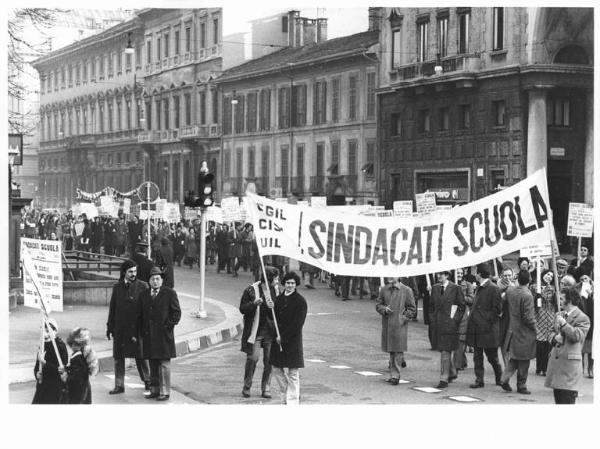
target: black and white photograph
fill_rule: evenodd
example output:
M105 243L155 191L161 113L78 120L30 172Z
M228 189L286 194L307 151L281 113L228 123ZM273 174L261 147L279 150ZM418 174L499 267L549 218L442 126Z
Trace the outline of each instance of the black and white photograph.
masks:
M595 15L594 5L526 4L399 4L384 6L331 2L304 4L110 1L106 3L6 4L8 179L4 282L9 296L5 325L6 410L45 417L44 409L101 434L101 416L136 414L170 420L179 415L222 415L221 433L238 426L225 418L230 410L237 420L276 416L282 438L292 438L291 427L315 412L339 431L361 415L374 425L391 434L418 421L462 419L465 432L485 415L501 420L496 433L528 421L532 440L541 429L532 417L542 410L549 438L567 414L555 405L571 404L578 416L593 412L594 395L595 189L594 95ZM581 434L592 439L593 429L581 422ZM461 442L457 427L449 427L456 444ZM93 410L94 420L86 424L84 410Z

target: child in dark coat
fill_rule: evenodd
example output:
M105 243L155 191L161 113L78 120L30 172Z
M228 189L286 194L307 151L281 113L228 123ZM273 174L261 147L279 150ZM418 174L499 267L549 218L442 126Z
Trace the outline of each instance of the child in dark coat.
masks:
M91 404L92 400L90 377L96 375L98 371L98 360L96 355L91 347L91 334L89 330L84 328L79 327L72 330L67 339L67 343L72 350L72 353L68 364L66 368L67 398L67 403L72 404Z

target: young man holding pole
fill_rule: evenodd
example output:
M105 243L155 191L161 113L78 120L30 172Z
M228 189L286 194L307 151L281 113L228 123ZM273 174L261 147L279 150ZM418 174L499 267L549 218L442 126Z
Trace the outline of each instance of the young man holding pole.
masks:
M261 273L261 281L254 283L243 291L239 308L244 317L244 326L242 334L241 350L247 354L244 376L244 383L242 394L245 398L249 398L255 369L262 349L263 355L263 371L261 385L262 397L267 399L271 398L270 388L271 374L270 353L274 328L273 320L268 307L265 303L266 299L265 291L268 287L271 298L278 296L275 287L278 281L278 271L273 267L265 267L267 279Z

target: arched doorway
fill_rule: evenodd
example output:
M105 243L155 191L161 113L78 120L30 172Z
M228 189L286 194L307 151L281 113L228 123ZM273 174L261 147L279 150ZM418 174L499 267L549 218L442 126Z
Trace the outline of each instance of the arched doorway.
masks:
M585 50L581 47L577 45L569 45L560 49L557 53L554 58L553 63L558 64L580 64L585 65L589 64L589 59L587 54Z

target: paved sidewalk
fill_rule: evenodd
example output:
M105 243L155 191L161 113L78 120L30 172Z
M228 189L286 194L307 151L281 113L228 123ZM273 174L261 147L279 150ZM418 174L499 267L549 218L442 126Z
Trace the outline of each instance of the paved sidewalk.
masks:
M179 292L178 296L182 312L180 323L175 327L176 348L178 356L210 346L234 338L242 331L242 316L234 306L209 298L205 298L205 307L208 317L203 319L193 316L199 306L199 297ZM40 311L20 305L9 312L9 383L28 382L33 380L33 368L39 343ZM58 322L59 334L64 341L72 327L83 326L89 328L92 334L92 345L100 360L101 371L113 369L112 350L112 340L108 341L105 336L108 313L108 306L73 305L64 307L64 312L52 312L52 317Z

